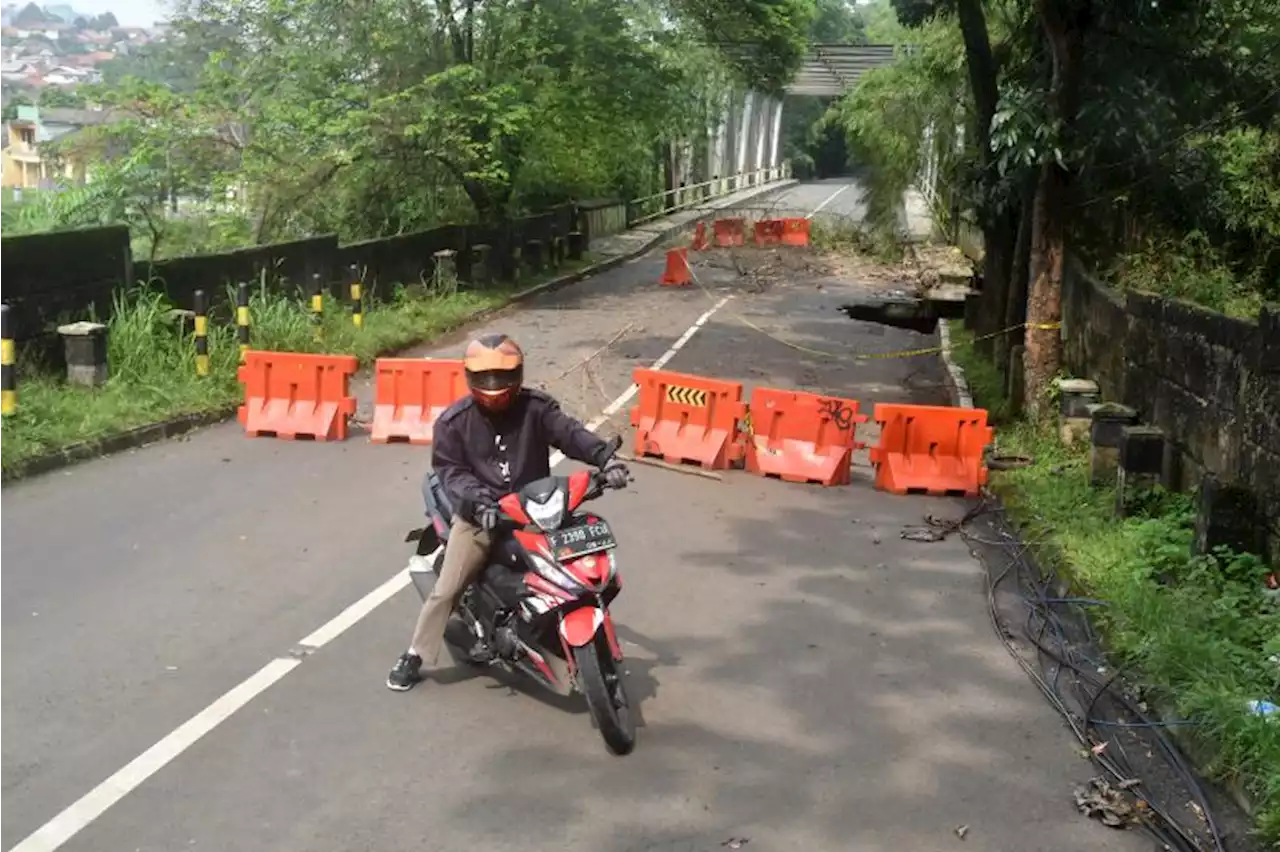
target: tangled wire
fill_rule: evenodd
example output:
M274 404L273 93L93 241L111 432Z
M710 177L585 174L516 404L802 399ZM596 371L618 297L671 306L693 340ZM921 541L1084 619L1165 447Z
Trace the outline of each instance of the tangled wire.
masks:
M1003 509L986 497L958 522L928 521L944 535L958 531L978 554L985 548L999 548L1005 559L995 576L988 570L988 606L992 624L1002 643L1065 721L1102 774L1074 793L1078 810L1114 827L1141 826L1167 849L1182 852L1227 852L1203 788L1165 729L1184 722L1163 722L1152 718L1141 703L1125 692L1120 670L1107 666L1101 644L1087 617L1087 609L1106 605L1104 601L1063 595L1056 574L1036 568L1028 558L1027 546L998 523L987 525L999 538L989 539L976 535L970 525L982 515L1003 514ZM1028 612L1021 633L1036 651L1032 659L1018 649L1000 613L997 596L1008 583ZM1163 797L1153 788L1156 777L1163 787L1182 791L1195 821L1175 814L1168 791Z

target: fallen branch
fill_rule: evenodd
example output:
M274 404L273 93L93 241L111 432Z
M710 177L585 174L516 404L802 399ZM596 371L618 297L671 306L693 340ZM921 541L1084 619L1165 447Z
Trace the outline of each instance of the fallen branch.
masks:
M612 346L637 324L633 321L624 327L605 344L574 365L568 368L558 376L556 378L557 381L564 378L575 370L581 369Z
M631 456L627 454L617 453L616 458L627 462L651 466L670 471L699 476L718 481L722 481L723 477L718 473L699 468L672 464L652 458Z

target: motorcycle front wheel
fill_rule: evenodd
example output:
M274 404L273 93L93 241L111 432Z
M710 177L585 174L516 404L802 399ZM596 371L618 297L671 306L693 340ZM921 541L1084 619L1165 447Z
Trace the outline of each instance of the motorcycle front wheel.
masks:
M635 721L631 711L620 671L611 656L600 654L597 642L573 649L579 685L608 750L615 755L627 755L634 749L636 736Z

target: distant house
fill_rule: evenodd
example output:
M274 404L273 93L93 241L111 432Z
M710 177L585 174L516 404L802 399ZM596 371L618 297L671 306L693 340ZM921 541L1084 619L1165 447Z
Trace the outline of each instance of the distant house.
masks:
M102 46L106 46L112 44L113 36L108 32L102 32L90 30L83 30L77 33L77 39L80 43Z
M32 71L32 67L28 62L14 60L5 62L0 67L0 79L6 82L18 83L25 82L28 75Z
M51 85L71 85L88 82L92 72L88 69L65 64L52 67L45 75L45 82Z
M52 155L45 144L57 140L64 140L88 127L100 125L116 119L117 115L107 111L61 108L41 108L18 105L16 119L6 123L5 134L7 143L0 158L0 183L3 187L33 188L48 187L61 183L85 183L89 175L87 155L73 150L64 150L57 156Z

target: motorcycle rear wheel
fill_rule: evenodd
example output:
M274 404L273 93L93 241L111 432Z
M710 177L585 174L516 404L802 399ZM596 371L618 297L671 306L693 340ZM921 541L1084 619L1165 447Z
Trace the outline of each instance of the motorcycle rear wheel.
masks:
M600 654L597 642L573 649L579 685L608 750L615 755L627 755L634 749L636 738L635 719L631 712L621 674L611 656ZM606 675L612 675L613 687Z

